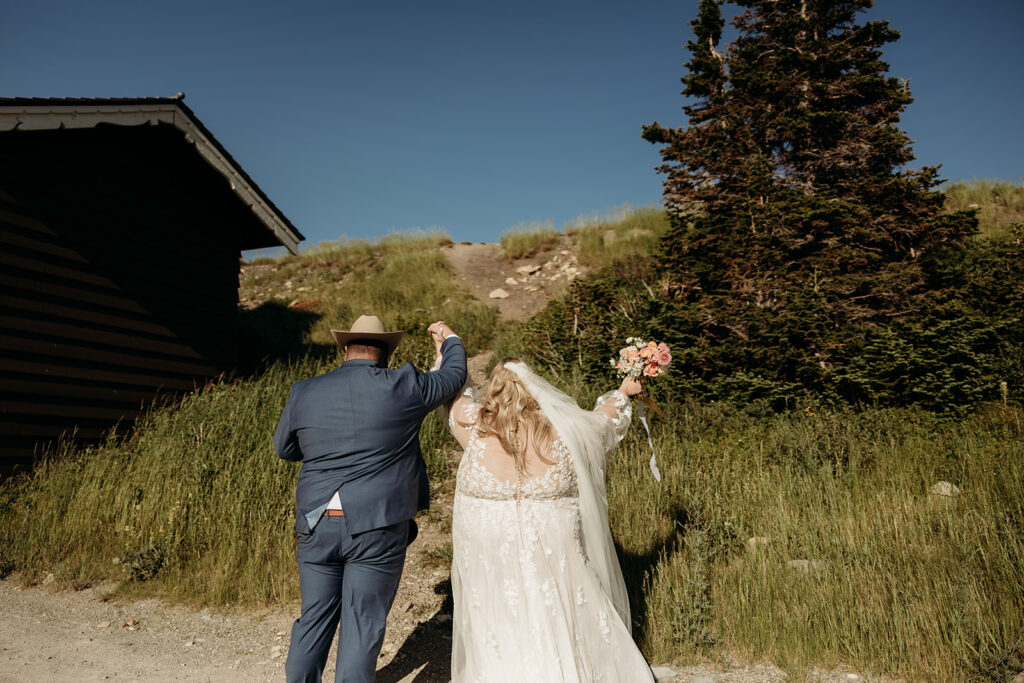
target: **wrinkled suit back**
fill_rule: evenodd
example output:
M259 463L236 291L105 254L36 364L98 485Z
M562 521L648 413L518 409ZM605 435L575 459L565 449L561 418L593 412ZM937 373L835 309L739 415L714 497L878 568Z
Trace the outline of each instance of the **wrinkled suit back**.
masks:
M466 379L466 353L460 339L453 336L443 341L441 367L435 372L420 372L408 363L396 369L383 368L368 360L349 360L332 372L295 383L274 435L275 451L284 459L302 461L296 492L296 531L308 534L319 520L334 492L338 490L350 533L354 534L411 519L418 510L429 506L429 489L418 437L422 421L428 413L458 393Z

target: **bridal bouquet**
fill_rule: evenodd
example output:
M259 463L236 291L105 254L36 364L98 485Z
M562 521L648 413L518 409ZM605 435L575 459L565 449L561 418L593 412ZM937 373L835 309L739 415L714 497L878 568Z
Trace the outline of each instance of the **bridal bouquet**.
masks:
M621 349L616 357L610 358L610 363L622 378L629 377L642 383L647 379L657 377L665 373L670 365L672 358L669 346L663 342L645 341L636 337L631 337L626 340L626 346ZM657 466L655 454L646 415L645 406L649 407L664 418L663 413L643 390L638 396L638 416L646 431L652 455L649 463L652 474L657 481L661 481L660 471Z
M663 342L645 341L636 337L631 337L626 340L626 346L619 351L618 356L610 359L610 364L615 367L620 377L629 377L642 381L647 378L653 378L665 373L671 363L672 358L669 346Z

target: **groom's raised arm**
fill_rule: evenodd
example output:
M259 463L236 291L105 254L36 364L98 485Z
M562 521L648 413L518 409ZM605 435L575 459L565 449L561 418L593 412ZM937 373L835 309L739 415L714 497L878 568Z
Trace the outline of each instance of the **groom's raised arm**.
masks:
M467 367L466 350L460 338L454 334L447 337L440 347L441 357L441 365L436 371L420 373L418 377L419 388L425 405L431 411L444 403L458 393L465 384L467 377Z

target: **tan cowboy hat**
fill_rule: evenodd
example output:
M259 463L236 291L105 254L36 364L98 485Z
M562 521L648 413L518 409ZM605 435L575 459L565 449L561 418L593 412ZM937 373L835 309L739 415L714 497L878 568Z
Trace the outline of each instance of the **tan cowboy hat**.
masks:
M343 348L351 342L361 340L373 340L383 342L387 347L386 356L390 356L398 345L406 332L398 331L388 332L377 316L361 315L353 324L350 331L331 330L338 345Z

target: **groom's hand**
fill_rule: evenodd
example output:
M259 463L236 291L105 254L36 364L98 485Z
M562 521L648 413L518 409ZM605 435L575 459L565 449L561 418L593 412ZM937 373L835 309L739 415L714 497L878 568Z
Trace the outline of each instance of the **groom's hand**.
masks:
M439 321L430 325L427 330L435 344L435 349L438 354L440 354L440 348L446 338L454 334L453 330L445 323L441 321Z

